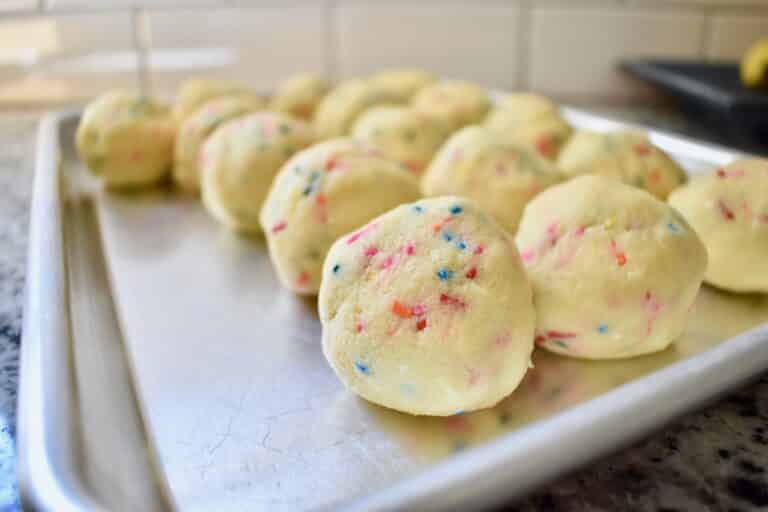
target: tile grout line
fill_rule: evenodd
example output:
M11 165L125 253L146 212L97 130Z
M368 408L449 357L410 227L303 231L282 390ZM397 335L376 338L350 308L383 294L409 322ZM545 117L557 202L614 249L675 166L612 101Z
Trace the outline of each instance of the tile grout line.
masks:
M530 70L529 71L532 32L530 29L530 25L532 17L532 6L528 0L521 0L519 7L519 11L517 25L517 69L515 82L516 88L522 90L530 88L529 78Z

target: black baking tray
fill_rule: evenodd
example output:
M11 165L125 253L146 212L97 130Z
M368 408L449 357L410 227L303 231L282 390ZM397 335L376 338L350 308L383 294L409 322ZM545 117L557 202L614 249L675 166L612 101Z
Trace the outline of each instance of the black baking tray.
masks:
M673 98L684 113L694 122L700 124L724 142L759 153L768 154L768 91L745 88L739 79L738 63L711 63L663 60L632 60L621 62L621 68L636 77L652 84Z

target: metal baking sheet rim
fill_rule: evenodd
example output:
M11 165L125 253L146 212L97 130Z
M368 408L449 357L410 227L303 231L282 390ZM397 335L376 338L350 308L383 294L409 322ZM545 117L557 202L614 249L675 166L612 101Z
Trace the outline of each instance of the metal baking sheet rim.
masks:
M489 505L513 496L629 442L744 381L768 367L768 324L764 324L706 351L614 389L582 405L537 422L444 461L408 479L346 505L346 510L398 510L405 506L420 510L453 508L466 503ZM60 154L59 125L80 115L77 109L45 115L39 126L31 213L18 413L18 478L22 503L29 510L104 510L77 477L77 444L73 371L70 365L67 284L64 262L62 207L59 170ZM585 121L605 129L633 128L647 130L652 140L661 146L687 146L713 162L724 163L741 153L641 126L615 121L565 107L564 113L570 121ZM525 466L526 472L509 482L506 470ZM564 450L563 435L569 436Z

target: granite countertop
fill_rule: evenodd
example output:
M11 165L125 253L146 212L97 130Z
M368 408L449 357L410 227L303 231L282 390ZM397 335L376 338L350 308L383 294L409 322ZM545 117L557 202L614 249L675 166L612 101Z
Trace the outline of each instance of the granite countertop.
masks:
M674 511L695 510L729 511L746 510L768 510L768 372L760 380L728 396L699 412L686 416L643 441L559 479L505 510L568 510L591 511L642 510ZM33 171L35 133L39 112L5 112L0 115L0 242L0 511L15 510L19 507L15 476L15 410L27 236L28 209ZM665 125L669 129L692 133L678 118L653 111L611 109L608 113L638 121Z

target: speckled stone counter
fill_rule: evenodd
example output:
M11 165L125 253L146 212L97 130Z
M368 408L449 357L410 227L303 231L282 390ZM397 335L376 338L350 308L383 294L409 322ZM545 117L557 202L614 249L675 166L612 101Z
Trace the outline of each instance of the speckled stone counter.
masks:
M508 506L504 510L569 510L592 511L647 510L671 511L706 510L718 511L768 510L768 373L762 379L697 413L689 415L666 427L646 440L561 478L516 504ZM28 222L28 208L33 170L35 132L39 113L0 113L0 511L18 509L18 499L14 473L16 393ZM648 111L626 110L618 112L612 114L689 132L678 119Z

